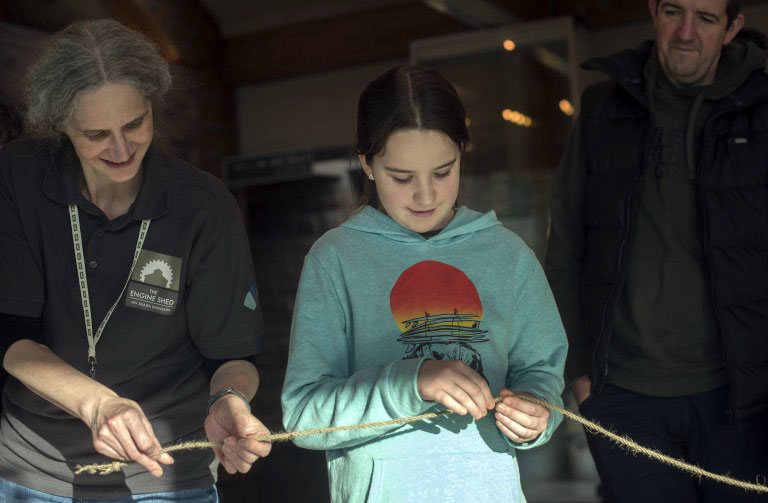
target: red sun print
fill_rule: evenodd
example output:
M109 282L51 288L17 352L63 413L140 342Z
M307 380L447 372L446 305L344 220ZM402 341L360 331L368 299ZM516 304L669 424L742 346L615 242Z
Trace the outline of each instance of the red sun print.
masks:
M411 327L408 321L429 316L445 315L457 313L465 315L473 315L474 320L482 319L482 305L474 283L460 270L447 264L435 261L424 261L413 265L402 273L393 287L390 296L390 305L394 318L403 333Z
M424 357L440 360L459 359L482 374L482 358L475 345L487 341L487 331L480 328L483 312L481 301L475 286L465 273L455 267L436 261L424 261L413 265L404 271L396 281L390 293L390 306L401 333L397 340L405 345L405 359Z

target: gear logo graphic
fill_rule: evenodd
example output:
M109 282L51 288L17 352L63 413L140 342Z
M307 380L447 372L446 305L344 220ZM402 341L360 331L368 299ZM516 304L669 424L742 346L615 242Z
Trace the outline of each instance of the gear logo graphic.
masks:
M139 282L146 283L170 289L173 282L173 271L171 266L166 261L158 259L148 261L140 270Z

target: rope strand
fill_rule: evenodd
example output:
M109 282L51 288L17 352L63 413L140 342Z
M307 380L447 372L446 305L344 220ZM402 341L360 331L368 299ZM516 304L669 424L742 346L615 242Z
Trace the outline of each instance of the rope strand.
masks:
M707 478L748 491L768 493L768 485L746 482L720 474L716 474L641 445L628 437L617 434L569 410L531 396L514 394L520 398L558 412L569 419L582 425L591 433L603 435L612 441L627 448L632 452L641 454L701 478ZM376 427L410 423L434 418L454 413L447 409L441 411L377 422L365 423L346 426L339 426L291 432L285 432L249 437L257 441L278 442L291 440L297 437ZM84 465L76 465L75 474L87 473L105 475L122 470L128 463L117 461L111 463ZM202 448L214 448L223 444L206 441L191 441L163 448L163 453ZM496 397L496 402L502 400Z

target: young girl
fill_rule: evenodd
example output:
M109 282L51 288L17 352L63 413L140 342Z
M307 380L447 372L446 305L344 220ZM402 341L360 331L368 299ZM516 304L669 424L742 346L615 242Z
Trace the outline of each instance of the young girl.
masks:
M515 456L516 449L527 449L546 443L561 418L545 408L511 395L511 390L559 404L567 342L551 292L534 254L516 235L502 226L493 212L482 214L456 205L463 155L469 140L464 109L453 86L436 71L415 65L395 67L370 83L359 99L357 148L366 183L361 207L348 221L321 237L306 256L295 307L287 372L282 398L285 427L290 431L387 420L448 408L457 413L427 421L296 438L301 447L326 450L332 499L337 502L384 501L468 501L477 502L524 501ZM494 394L504 398L494 405Z

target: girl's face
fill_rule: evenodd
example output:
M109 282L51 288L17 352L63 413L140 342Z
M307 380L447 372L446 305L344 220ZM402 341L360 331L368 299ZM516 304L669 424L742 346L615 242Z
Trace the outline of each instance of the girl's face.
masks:
M86 179L97 181L103 184L120 183L130 181L136 176L153 137L153 121L151 105L133 86L127 84L107 83L82 95L70 119L63 129L71 141L79 158Z
M454 214L454 205L458 195L459 185L461 154L459 147L443 132L435 130L406 129L394 132L389 136L382 151L373 157L370 166L365 160L364 155L359 156L366 175L373 175L378 197L385 213L403 226L416 232L422 233L443 228L449 223Z

